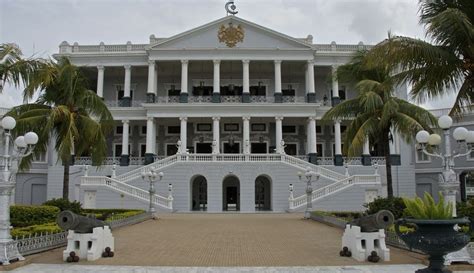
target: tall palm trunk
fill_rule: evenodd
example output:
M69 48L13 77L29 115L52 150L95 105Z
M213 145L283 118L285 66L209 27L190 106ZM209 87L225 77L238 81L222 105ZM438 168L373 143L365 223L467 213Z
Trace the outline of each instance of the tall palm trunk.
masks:
M69 159L64 161L64 168L63 187L63 199L64 199L68 200L69 192L69 186L70 168L70 161Z
M384 130L382 137L382 148L384 155L386 163L386 170L387 190L387 196L388 198L392 198L394 196L393 191L393 189L392 176L390 155L389 130Z

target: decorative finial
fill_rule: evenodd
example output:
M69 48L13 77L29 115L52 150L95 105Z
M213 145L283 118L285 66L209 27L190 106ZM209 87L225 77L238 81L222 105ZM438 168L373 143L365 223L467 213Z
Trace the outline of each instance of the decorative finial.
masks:
M234 15L238 13L238 11L236 11L236 7L233 0L230 0L226 3L225 8L228 16L229 14Z

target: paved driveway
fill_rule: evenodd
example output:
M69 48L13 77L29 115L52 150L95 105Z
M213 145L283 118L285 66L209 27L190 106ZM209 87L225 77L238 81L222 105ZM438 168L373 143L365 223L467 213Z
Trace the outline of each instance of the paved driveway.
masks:
M116 239L116 254L114 258L101 259L87 264L108 265L193 266L315 266L354 265L361 264L350 258L339 257L341 242L342 231L311 220L302 220L302 214L168 214L155 221L151 220L132 226L122 228L113 232ZM420 264L420 256L412 253L391 248L391 263L414 264ZM31 257L31 261L35 263L62 263L62 248Z

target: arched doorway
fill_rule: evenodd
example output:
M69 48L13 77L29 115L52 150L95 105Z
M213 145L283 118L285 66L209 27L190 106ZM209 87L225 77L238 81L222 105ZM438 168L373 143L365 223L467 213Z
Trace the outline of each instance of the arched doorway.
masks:
M192 197L191 208L194 211L206 211L207 209L207 181L205 177L201 175L200 175L192 179L191 188Z
M255 210L258 211L266 211L271 210L271 182L269 178L265 176L261 175L256 178L255 183Z
M239 179L235 176L227 176L223 181L223 210L226 211L239 211L240 209L240 183Z

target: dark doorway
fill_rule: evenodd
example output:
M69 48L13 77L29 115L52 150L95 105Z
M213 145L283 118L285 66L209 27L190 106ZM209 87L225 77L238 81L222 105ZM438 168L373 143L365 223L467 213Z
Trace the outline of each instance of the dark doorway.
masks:
M256 178L255 183L255 210L258 211L266 211L271 210L271 184L270 179L264 176L260 176Z
M251 143L251 153L254 154L266 154L267 152L267 143Z
M240 143L233 143L233 145L229 145L231 144L227 142L228 143L224 143L224 153L233 154L239 154L240 152ZM211 150L212 152L212 149Z
M196 153L212 154L212 143L196 143Z
M239 211L240 209L240 182L238 178L234 176L229 176L224 179L223 184L223 210L226 211Z
M286 144L285 151L286 154L291 155L297 155L297 145L295 144Z
M191 186L192 200L191 207L193 211L206 211L207 209L207 181L205 177L203 176L198 176L193 179Z

